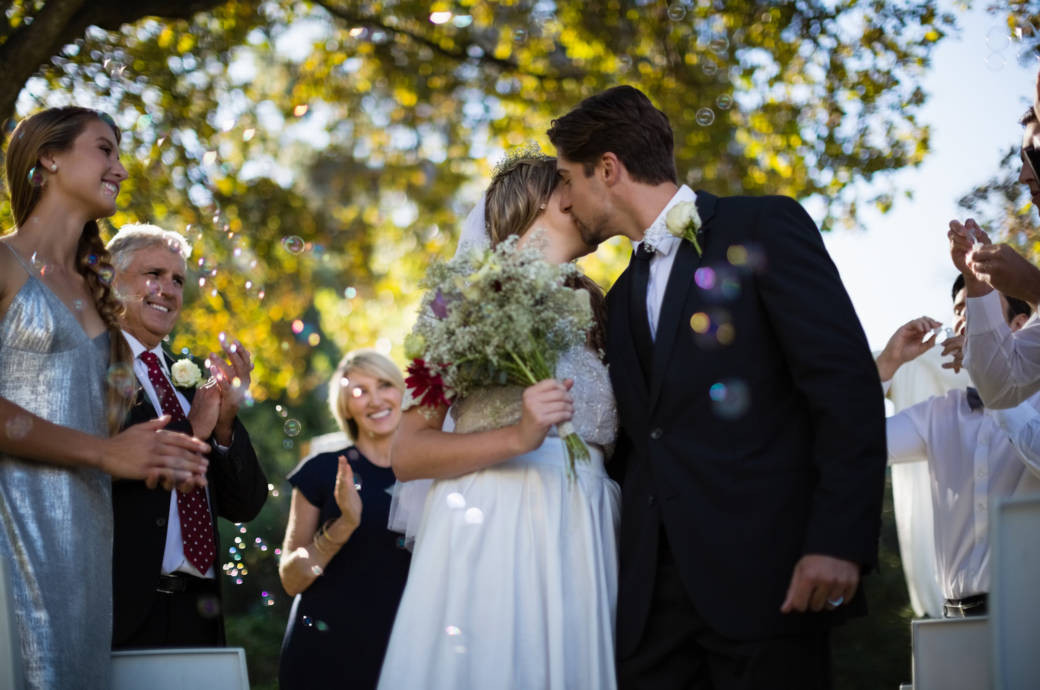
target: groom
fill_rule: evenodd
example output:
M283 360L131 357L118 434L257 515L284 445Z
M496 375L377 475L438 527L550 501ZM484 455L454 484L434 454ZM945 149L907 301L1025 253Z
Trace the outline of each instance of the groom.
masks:
M570 213L587 243L594 245L621 233L635 244L634 258L608 294L607 356L622 423L614 462L624 466L617 641L619 683L622 688L825 688L830 686L828 630L833 623L865 612L859 574L875 566L886 456L883 400L877 372L858 318L812 220L798 203L786 197L717 197L677 185L671 127L666 116L635 88L622 85L589 98L553 123L548 135L557 150L561 209ZM669 234L666 215L677 203L695 200L700 222L695 243Z

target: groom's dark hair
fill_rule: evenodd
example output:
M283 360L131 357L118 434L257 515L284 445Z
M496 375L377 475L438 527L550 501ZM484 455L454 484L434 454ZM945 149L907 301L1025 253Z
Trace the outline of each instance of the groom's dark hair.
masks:
M678 183L673 152L673 134L667 116L653 105L646 95L634 87L625 85L612 88L583 100L578 106L564 116L553 120L547 134L561 156L583 165L586 176L590 176L603 153L611 152L615 154L635 181L647 184Z

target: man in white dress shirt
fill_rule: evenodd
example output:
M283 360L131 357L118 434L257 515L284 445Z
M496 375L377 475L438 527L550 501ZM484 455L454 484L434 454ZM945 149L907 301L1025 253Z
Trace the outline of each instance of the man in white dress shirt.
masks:
M1035 395L1011 411L985 410L974 389L953 389L943 396L934 396L887 419L887 439L890 464L927 457L932 483L935 540L940 586L945 598L944 615L951 618L986 614L989 585L989 545L988 506L991 499L1013 495L1020 487L1027 469L1013 442L1021 423L1015 420L1034 418L1040 405L1040 395ZM887 387L898 367L933 347L936 339L928 333L939 326L938 322L923 316L904 325L894 334L877 361L880 378ZM997 294L1006 327L1017 332L1032 312L1028 304ZM954 329L958 334L964 332L966 292L962 275L954 285ZM956 344L947 346L947 351L956 350Z
M197 388L194 382L178 375L184 367L161 347L180 316L190 246L180 234L149 225L124 226L108 244L115 270L113 286L126 308L120 322L134 357L133 372L141 387L126 423L169 415L169 427L210 441L207 487L188 494L148 488L143 482L123 481L113 482L114 540L113 550L114 648L223 645L224 636L221 612L219 541L216 525L217 514L233 522L248 522L258 514L267 496L267 481L237 411L250 379L250 355L237 341L222 341L227 361L212 352L208 357L210 379Z

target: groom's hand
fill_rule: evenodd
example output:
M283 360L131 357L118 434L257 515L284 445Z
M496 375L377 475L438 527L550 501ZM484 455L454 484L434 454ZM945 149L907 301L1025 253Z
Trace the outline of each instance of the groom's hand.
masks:
M820 611L825 608L835 608L852 599L858 586L860 567L854 562L819 554L807 554L800 559L795 567L785 600L781 607L781 613Z

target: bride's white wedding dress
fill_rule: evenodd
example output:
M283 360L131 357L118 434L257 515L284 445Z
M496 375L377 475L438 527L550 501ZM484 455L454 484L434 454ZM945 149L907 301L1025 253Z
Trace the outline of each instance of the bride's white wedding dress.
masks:
M619 488L604 472L602 449L614 444L617 421L616 408L606 368L588 348L576 348L561 357L556 376L574 379L575 428L590 447L591 461L577 464L576 478L568 479L565 444L551 436L536 450L459 478L433 481L416 539L407 585L396 617L379 684L381 690L411 690L416 688L475 689L615 689L614 628L617 587L617 531L619 516ZM479 391L452 406L456 434L502 427L520 419L522 388L494 388Z

